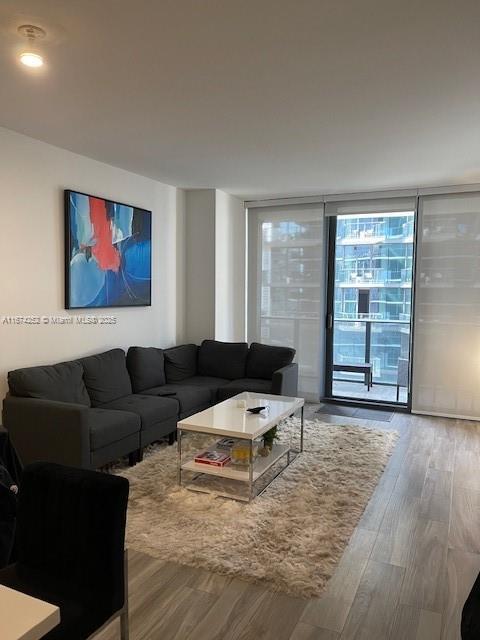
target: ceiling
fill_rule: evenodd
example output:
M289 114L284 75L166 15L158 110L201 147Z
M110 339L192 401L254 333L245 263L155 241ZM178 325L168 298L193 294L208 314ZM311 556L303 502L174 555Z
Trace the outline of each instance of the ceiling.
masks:
M216 187L246 198L480 182L480 1L462 0L84 0L0 0L0 125L127 170L183 187ZM19 67L15 57L22 42L16 34L17 25L31 21L49 32L42 46L48 64L40 74Z

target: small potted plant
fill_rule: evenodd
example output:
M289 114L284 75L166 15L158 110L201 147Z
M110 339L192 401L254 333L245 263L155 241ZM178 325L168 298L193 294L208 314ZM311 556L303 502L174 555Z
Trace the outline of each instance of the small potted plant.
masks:
M259 454L263 456L263 457L267 457L271 452L273 445L274 441L277 437L277 426L274 426L268 431L263 435L263 447L259 450Z

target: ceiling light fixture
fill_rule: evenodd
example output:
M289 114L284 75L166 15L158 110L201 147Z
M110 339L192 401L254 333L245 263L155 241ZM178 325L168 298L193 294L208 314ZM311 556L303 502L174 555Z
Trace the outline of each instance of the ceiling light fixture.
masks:
M44 64L42 56L39 54L31 52L24 52L20 54L20 61L26 66L34 68L40 67Z
M19 58L20 62L24 65L31 68L38 68L43 66L44 62L43 57L36 47L36 41L42 39L46 36L46 32L42 28L32 25L22 25L18 27L18 33L28 39L28 47L20 53Z

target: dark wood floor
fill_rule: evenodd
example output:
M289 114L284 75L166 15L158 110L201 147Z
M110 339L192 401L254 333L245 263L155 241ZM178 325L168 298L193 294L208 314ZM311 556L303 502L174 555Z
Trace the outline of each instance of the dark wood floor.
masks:
M459 619L462 605L480 568L480 423L396 414L390 423L347 419L351 423L400 431L401 439L324 595L320 599L304 600L270 592L257 586L151 558L133 551L130 556L130 640L459 640ZM95 639L108 640L119 637L118 623L113 623ZM316 416L332 423L346 423L344 416ZM312 416L316 407L310 404L306 417Z

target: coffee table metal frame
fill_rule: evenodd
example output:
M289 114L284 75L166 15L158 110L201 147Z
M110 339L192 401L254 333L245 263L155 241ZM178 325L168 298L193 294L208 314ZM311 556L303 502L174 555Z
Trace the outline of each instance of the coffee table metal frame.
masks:
M248 406L258 406L262 402L268 405L268 400L291 401L291 413L280 416L269 423L267 427L254 435L244 436L230 431L228 427L216 433L196 425L183 425L181 420L177 425L177 473L178 485L183 486L189 490L207 493L244 502L249 502L263 493L270 485L291 463L299 453L303 452L304 436L304 400L300 398L288 398L281 396L247 393L236 396L224 402L237 402L248 396L247 402ZM230 437L248 442L249 450L249 462L246 471L240 470L235 466L228 465L220 468L196 463L192 460L183 462L182 439L186 433L196 433L205 435ZM285 445L274 445L271 454L266 458L259 457L255 461L253 451L254 441L279 423L289 415L293 414L300 410L300 446L298 450ZM229 492L192 484L199 478L208 475L248 484L247 497ZM286 458L287 464L278 470L263 488L255 494L255 483L274 465L282 460ZM182 471L189 471L195 474L187 484L183 484ZM189 419L194 418L196 414Z

